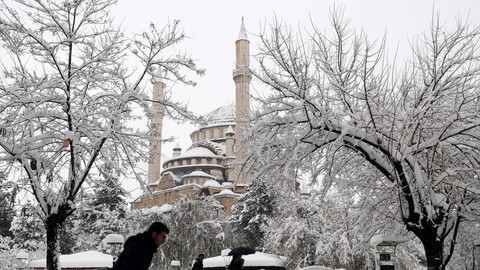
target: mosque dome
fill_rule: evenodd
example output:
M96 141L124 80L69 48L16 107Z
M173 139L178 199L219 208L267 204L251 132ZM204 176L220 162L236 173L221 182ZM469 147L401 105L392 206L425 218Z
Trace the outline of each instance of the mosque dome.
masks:
M210 150L206 148L202 147L195 147L186 151L174 159L188 158L203 157L217 157L217 155Z
M235 106L233 105L227 105L218 108L211 112L205 115L205 123L201 126L205 127L221 125L230 125L235 124Z
M221 187L221 186L217 181L212 179L213 180L210 180L206 181L203 185L203 187L211 187L209 186L216 187Z
M214 179L215 177L211 175L201 171L195 171L186 175L182 176L182 179L188 177L202 177L207 178Z

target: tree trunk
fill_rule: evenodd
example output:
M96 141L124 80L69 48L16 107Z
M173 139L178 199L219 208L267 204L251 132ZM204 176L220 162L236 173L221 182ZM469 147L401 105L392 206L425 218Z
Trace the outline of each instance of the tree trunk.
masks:
M412 230L415 234L421 241L424 247L426 257L427 265L428 270L443 270L446 268L443 264L443 241L437 236L437 232L436 228L434 228L427 226L420 229Z
M61 225L61 221L58 214L53 214L48 216L46 220L47 245L46 264L48 270L55 270L59 269L58 266L59 261L57 255L59 255L57 246L58 238L58 232Z

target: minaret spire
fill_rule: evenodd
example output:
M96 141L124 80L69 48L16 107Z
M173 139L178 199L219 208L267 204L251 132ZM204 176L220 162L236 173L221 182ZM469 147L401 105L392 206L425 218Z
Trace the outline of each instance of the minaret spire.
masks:
M242 15L242 19L241 26L237 40L248 40L248 38L245 28L244 22L244 18Z

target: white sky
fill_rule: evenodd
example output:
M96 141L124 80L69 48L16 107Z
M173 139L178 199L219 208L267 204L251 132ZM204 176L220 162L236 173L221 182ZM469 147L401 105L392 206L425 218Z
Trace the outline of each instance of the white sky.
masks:
M434 11L439 13L441 19L447 21L449 25L455 24L456 18L468 19L473 26L480 26L480 0L439 0L435 1L393 0L344 0L340 1L326 0L247 0L241 1L219 0L176 0L170 1L148 0L120 0L112 15L121 20L128 31L140 32L152 22L159 28L168 22L176 19L180 20L186 34L189 38L180 47L196 59L199 66L206 69L206 76L194 78L199 84L194 88L179 84L166 86L171 87L178 99L189 103L189 109L199 114L205 114L217 108L234 102L234 83L232 77L235 58L235 41L238 35L242 16L243 15L251 46L251 54L255 55L259 42L255 35L259 32L261 25L271 22L275 16L294 28L310 28L311 19L319 29L329 29L328 18L329 10L335 6L344 8L344 16L351 19L351 26L358 30L364 29L371 40L381 37L386 31L388 51L395 51L397 46L400 45L399 52L408 51L408 40L420 33L428 30ZM163 131L164 138L172 136L178 137L178 141L184 152L191 144L189 135L195 127L188 125L180 125L166 121ZM164 144L162 151L162 160L171 157L173 144ZM130 182L125 184L128 190L133 191L133 199L141 193L135 184ZM252 94L262 87L254 84L251 89ZM256 63L252 58L251 62L254 68Z

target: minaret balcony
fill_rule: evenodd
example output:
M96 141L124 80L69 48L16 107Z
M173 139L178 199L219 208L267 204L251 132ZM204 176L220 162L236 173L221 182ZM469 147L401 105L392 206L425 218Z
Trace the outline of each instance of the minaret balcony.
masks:
M243 77L248 77L248 79L251 79L252 77L250 70L246 67L242 68L240 68L233 71L233 77L235 81L236 77L242 76Z

